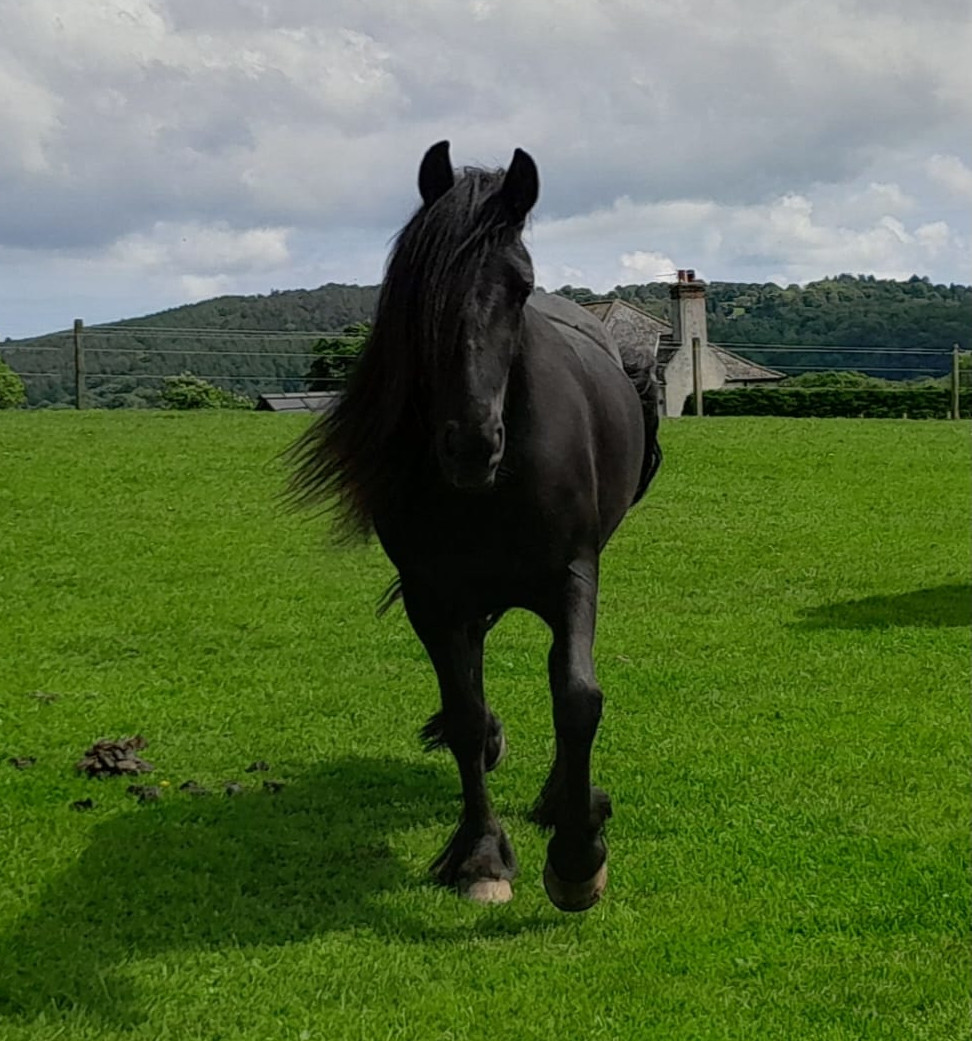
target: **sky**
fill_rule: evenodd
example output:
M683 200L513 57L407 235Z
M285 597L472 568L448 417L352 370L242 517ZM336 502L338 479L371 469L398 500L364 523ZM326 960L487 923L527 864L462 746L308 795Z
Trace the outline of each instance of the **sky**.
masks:
M448 138L454 165L507 166L515 146L526 149L540 166L541 194L526 234L540 284L552 289L567 283L604 291L618 284L666 279L678 268L693 268L704 280L797 283L845 272L968 284L972 279L972 4L964 0L322 0L0 0L0 339L134 316L226 293L259 293L339 282L379 282L390 241L417 204L417 166L429 145Z

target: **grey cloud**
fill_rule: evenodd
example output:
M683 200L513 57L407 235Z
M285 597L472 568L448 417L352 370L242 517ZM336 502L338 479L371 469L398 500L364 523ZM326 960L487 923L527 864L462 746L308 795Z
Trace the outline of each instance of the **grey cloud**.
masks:
M968 9L956 0L923 3L827 0L811 5L727 0L706 15L692 5L646 4L641 0L454 1L340 0L110 0L55 8L42 0L1 0L5 31L0 50L0 131L8 147L0 160L0 245L83 254L162 222L221 223L236 229L285 225L319 237L329 265L328 240L384 242L415 204L415 169L426 146L449 136L456 163L505 164L516 145L532 151L541 166L540 216L553 221L610 207L620 197L647 204L690 198L735 207L759 205L787 192L840 192L853 181L898 179L906 191L921 194L930 220L948 188L901 172L922 169L933 154L969 159L960 131L972 110L966 55L971 35Z
M933 140L942 146L955 106L936 97L936 62L878 75L841 54L794 13L750 24L747 33L643 5L608 5L580 31L578 6L567 4L545 34L519 31L510 4L494 5L499 14L476 23L464 5L340 4L326 8L299 3L268 5L170 1L145 53L83 67L83 53L64 66L37 50L31 63L62 103L59 130L49 146L50 164L69 173L54 184L83 210L100 191L119 203L119 218L131 209L130 228L150 198L175 219L196 214L201 207L230 222L300 219L327 224L335 212L385 211L400 192L384 174L410 151L413 165L423 147L444 131L456 140L456 153L503 162L516 144L533 149L546 171L543 206L554 217L607 204L619 195L648 200L687 196L750 203L770 193L848 177L874 149ZM334 163L359 164L349 178L333 177ZM867 31L867 20L847 24L848 39ZM309 188L314 167L321 169L319 190ZM298 190L284 203L291 178ZM786 33L803 32L796 43Z

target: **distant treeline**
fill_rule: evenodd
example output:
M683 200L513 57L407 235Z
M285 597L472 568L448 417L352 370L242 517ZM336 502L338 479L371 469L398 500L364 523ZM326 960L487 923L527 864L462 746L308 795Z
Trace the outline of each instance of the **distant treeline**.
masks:
M865 276L842 275L801 286L712 282L707 287L709 337L762 364L787 371L806 369L850 369L900 379L947 372L946 353L955 342L968 351L972 326L972 288L960 285L935 285L916 275L904 283ZM312 363L295 356L314 352L313 338L280 336L279 332L339 331L371 320L379 287L331 284L312 290L275 291L268 295L223 297L113 324L181 330L171 335L130 332L99 333L97 326L86 330L89 404L111 407L135 407L151 403L164 375L190 371L238 393L304 389ZM0 344L0 355L18 372L51 372L53 377L25 376L30 405L71 403L74 395L72 346L70 332ZM556 291L581 302L608 296L629 300L668 320L670 316L669 286L665 283L620 286L600 296L587 289L565 285ZM746 344L883 348L880 353L856 353L846 350L756 350ZM916 349L942 352L939 356L908 354Z

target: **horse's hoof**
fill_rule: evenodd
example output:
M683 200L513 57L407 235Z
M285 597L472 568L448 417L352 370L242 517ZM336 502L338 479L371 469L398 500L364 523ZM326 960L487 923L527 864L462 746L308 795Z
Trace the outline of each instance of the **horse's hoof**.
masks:
M578 883L562 880L557 876L548 858L545 867L543 877L544 887L551 902L560 910L567 912L579 912L587 910L596 904L601 897L607 885L607 864L606 860L591 879Z
M460 894L465 898L482 905L508 903L513 897L512 885L508 879L481 879L468 883L460 884Z

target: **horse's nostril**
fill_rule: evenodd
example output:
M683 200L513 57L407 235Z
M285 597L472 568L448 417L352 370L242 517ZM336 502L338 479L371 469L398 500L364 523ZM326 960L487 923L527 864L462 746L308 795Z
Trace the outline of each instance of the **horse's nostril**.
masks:
M496 467L503 455L505 440L505 431L501 421L487 420L470 427L464 427L460 421L448 420L442 424L439 436L439 450L442 461L450 469L461 470L466 478L478 480L480 475Z
M460 442L459 433L459 425L457 421L452 420L446 422L443 429L443 436L442 445L444 453L450 458L456 458L459 454Z

